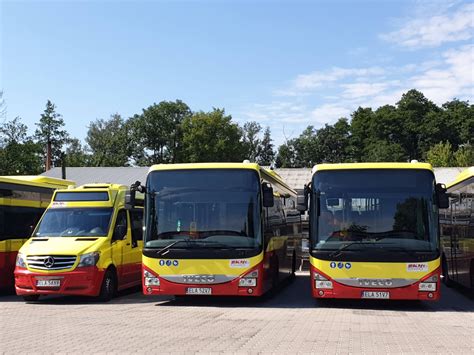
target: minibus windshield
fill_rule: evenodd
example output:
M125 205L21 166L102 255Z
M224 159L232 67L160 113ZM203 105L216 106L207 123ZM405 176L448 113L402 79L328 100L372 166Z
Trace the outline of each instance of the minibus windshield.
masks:
M255 171L239 169L192 169L186 170L157 171L150 173L147 183L146 222L145 248L158 248L171 247L179 249L196 248L255 248L260 245L259 228L259 185L258 175Z
M46 211L34 235L36 237L64 237L87 236L107 236L113 209L111 208L51 208Z

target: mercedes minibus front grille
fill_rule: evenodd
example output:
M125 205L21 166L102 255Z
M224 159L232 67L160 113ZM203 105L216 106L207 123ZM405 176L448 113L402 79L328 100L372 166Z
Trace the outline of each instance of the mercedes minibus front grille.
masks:
M28 267L32 269L49 270L61 270L68 269L72 268L76 261L77 256L49 255L41 256L27 256L27 261Z

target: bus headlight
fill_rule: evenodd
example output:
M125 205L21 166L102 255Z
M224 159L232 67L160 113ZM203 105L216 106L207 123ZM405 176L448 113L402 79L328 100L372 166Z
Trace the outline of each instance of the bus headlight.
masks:
M245 275L241 278L239 280L239 287L255 287L257 286L258 270L255 270Z
M436 291L438 278L438 275L435 274L424 280L419 284L419 291L424 291L431 292Z
M330 281L325 277L322 275L318 273L314 273L314 275L313 277L315 281L315 288L320 289L333 289L333 285L332 281Z
M17 255L16 262L16 266L23 268L27 268L27 265L23 254L19 253Z
M431 292L436 291L436 283L430 282L421 282L419 285L419 291L427 291Z
M147 286L160 286L160 279L151 273L145 270L144 271L144 285Z
M95 266L99 260L100 254L99 252L91 252L93 253L89 253L81 255L79 263L77 267L82 267Z

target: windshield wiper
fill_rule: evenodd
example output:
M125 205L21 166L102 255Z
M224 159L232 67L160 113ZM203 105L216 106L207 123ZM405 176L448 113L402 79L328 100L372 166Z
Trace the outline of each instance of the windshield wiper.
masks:
M157 251L156 255L159 256L165 254L170 248L179 243L185 242L188 243L190 242L190 240L184 239L176 241L175 241L167 245L158 251Z
M329 254L329 257L334 257L340 255L341 252L346 249L355 244L375 244L374 242L360 241L356 241L343 245L337 250Z

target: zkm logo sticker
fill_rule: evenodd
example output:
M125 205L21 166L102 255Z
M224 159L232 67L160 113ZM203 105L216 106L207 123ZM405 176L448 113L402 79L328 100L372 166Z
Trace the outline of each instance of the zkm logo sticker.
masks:
M339 263L333 262L331 262L330 265L331 268L335 269L337 267L339 269L344 269L342 268L349 269L352 267L351 263L345 262L347 263L341 262L337 262Z
M160 260L159 263L160 266L172 266L177 267L179 265L179 261L177 260Z
M428 271L428 264L426 263L408 263L407 266L407 272L424 272Z
M230 267L233 268L246 268L250 266L250 261L247 259L232 259L234 260L230 260Z

